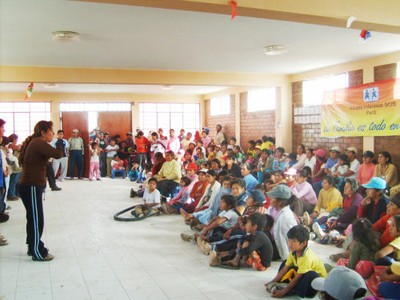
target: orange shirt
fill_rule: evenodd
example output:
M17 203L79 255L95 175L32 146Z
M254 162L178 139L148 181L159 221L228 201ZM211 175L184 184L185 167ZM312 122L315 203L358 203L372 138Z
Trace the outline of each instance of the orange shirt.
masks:
M148 139L146 137L142 137L140 138L136 138L135 140L137 153L147 153L148 143Z

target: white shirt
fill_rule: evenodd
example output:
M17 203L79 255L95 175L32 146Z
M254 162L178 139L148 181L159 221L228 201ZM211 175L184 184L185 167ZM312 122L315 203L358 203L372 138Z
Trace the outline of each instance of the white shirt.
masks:
M150 193L148 188L146 188L144 192L143 199L146 203L147 204L157 203L159 205L154 206L156 209L156 207L160 207L161 201L161 197L160 192L156 189L152 192Z
M235 225L236 225L238 218L239 217L237 213L231 209L232 210L224 211L220 212L219 217L228 219L223 223L221 225L222 227L228 230L229 229Z
M201 208L202 206L206 206L211 207L211 206L219 192L221 185L218 181L214 181L216 182L211 186L212 185L208 185L205 191L196 208ZM206 197L208 197L209 196L208 200ZM208 195L211 194L211 196Z
M306 158L304 164L304 166L306 166L310 168L312 173L313 173L316 163L316 157L314 156L312 156L311 159Z
M352 175L347 177L347 178L351 178L356 179L357 177L358 172L360 167L360 162L356 159L354 159L350 164L350 166L349 170L353 171L355 173Z
M283 261L288 258L290 252L288 246L288 241L287 234L290 229L294 226L298 225L298 224L293 212L288 205L281 210L278 214L275 220L274 227L273 225L274 236L277 248L280 256Z
M219 131L218 134L217 132L214 138L214 143L220 145L224 140L225 142L225 138L223 133L221 132L223 131Z
M109 158L113 158L117 153L117 149L118 151L119 147L118 145L111 146L113 145L107 145L106 150L111 150L109 153L108 151L106 156Z
M301 170L304 166L305 165L305 161L307 157L305 153L304 153L300 155L297 155L297 160L298 162L294 165L291 167L297 170Z

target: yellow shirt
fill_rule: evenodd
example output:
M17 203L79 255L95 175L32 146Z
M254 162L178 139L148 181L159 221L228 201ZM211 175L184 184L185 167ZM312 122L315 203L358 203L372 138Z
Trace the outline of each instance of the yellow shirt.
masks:
M181 170L179 162L175 161L177 160L173 160L169 162L167 161L163 164L159 172L158 173L159 176L164 177L169 180L172 180L178 183L179 183L182 176L181 174Z
M343 199L341 193L334 187L332 187L327 190L323 189L320 191L316 205L314 211L319 212L317 213L324 212L331 212L332 209L337 207L341 207Z
M389 243L389 245L395 248L396 258L397 261L400 261L400 237L397 237L397 238L393 240L393 241Z
M264 141L261 145L261 148L262 150L267 149L272 149L273 147L273 143L269 141L265 142Z
M293 266L298 268L296 273L304 274L310 271L314 271L322 277L326 277L327 273L322 261L310 248L306 248L303 253L300 257L296 257L295 253L290 253L288 258L286 262L286 266Z

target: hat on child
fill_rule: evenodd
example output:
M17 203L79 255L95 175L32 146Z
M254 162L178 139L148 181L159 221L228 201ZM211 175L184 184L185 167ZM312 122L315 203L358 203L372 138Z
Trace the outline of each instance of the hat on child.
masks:
M192 170L197 171L198 169L197 164L193 162L192 162L188 165L187 170Z
M250 191L245 192L247 193L247 195L260 204L264 203L266 200L265 196L262 191L258 190L259 189L255 189L251 191L249 192Z
M374 153L372 151L368 150L364 152L363 155L365 157L375 158L374 157Z
M80 131L77 129L73 129L72 132L74 133L78 133Z
M351 151L355 153L356 154L357 154L357 150L358 151L356 147L350 147L345 150L350 151Z
M341 151L341 149L337 146L335 146L331 148L330 151L334 151L340 153Z
M391 271L396 275L400 276L400 262L396 261L394 261L391 265Z
M208 170L209 169L202 168L204 169L200 169L198 172L198 173L202 172L201 173L207 174Z
M362 186L366 188L376 189L380 189L381 190L385 189L387 185L386 181L379 177L372 177L368 184L363 184Z
M279 184L270 192L268 192L266 193L268 197L276 199L278 198L281 199L289 199L291 196L292 195L289 187L283 184Z
M312 152L319 157L324 158L326 156L326 152L325 150L320 148L321 149L318 149L314 151Z
M326 278L319 277L313 280L311 284L312 288L318 291L323 291L327 293L336 299L354 299L355 294L359 289L363 289L366 294L367 288L365 282L361 275L354 271L348 268L341 266L332 269Z

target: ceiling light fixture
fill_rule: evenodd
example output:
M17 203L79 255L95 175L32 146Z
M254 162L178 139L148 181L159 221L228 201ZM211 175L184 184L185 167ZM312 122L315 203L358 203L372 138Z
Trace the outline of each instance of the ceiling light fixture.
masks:
M286 54L288 52L286 48L284 46L280 45L270 45L265 47L265 53L266 55L275 56Z
M43 88L50 89L58 88L59 87L58 84L54 83L44 83L43 86Z
M54 31L56 32L52 32L53 37L53 41L64 42L78 42L79 40L79 33L71 31Z

